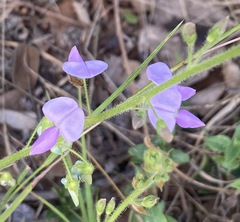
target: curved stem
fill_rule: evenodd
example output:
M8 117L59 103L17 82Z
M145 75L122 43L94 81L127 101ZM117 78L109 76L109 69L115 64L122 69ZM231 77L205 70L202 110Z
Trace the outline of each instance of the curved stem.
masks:
M185 70L178 74L174 76L169 80L160 85L153 88L143 94L133 96L128 99L124 102L118 105L113 108L101 113L96 116L91 115L87 118L85 122L85 126L86 128L98 122L101 122L112 117L131 110L135 108L135 106L142 104L144 101L148 100L153 96L156 94L161 92L171 86L175 84L177 84L186 79L201 72L212 68L219 65L225 61L232 58L236 57L240 55L240 45L233 47L226 51L222 53L203 61L203 62L190 67L190 68Z
M114 222L128 206L142 193L151 186L154 182L154 176L156 175L154 175L150 177L150 178L145 181L141 189L137 189L132 192L115 210L111 216L107 219L104 220L104 222Z

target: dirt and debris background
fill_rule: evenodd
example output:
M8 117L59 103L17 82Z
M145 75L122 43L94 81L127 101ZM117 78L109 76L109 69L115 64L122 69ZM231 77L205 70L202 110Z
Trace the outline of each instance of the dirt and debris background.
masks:
M67 60L68 54L72 46L76 45L83 56L86 60L99 59L107 62L109 66L105 73L88 81L89 94L92 110L100 105L144 60L177 24L183 20L196 23L198 36L196 48L201 46L210 27L224 17L229 16L228 29L239 23L240 1L202 0L87 0L47 0L2 0L0 6L1 41L0 46L1 50L0 61L1 65L0 118L0 158L24 147L33 129L42 117L41 106L50 98L61 96L68 96L77 99L77 88L70 84L67 75L61 70L62 63ZM177 221L189 222L198 221L240 221L239 202L239 196L232 192L224 192L229 189L223 185L220 171L218 182L213 183L209 174L197 184L187 181L199 168L199 164L204 152L202 145L204 134L213 135L223 133L231 136L239 120L240 84L240 77L239 60L225 62L221 67L201 74L183 83L197 89L197 95L192 98L187 108L191 110L206 123L206 131L197 130L192 134L177 127L176 134L173 140L174 147L181 149L191 154L191 163L179 166L183 174L174 172L171 179L159 193L159 197L165 201L167 213L175 217ZM132 123L132 113L127 113L107 121L90 132L87 137L89 151L123 192L135 174L129 158L128 149L136 144L143 143L143 139L147 132L154 136L155 132L148 123L143 127L137 130L133 130ZM178 32L169 41L153 60L162 61L172 67L186 57L187 49ZM49 201L59 203L57 194L51 189L58 185L61 178L65 176L65 171L62 164L58 164L38 185L35 191ZM12 221L39 221L44 221L46 209L39 210L38 201L30 195L13 216ZM103 175L96 169L94 176L94 185L98 190L98 197L105 197L118 196ZM16 179L23 167L29 165L34 171L49 154L22 159L12 167L11 171ZM114 101L113 105L121 102L148 83L144 70L140 76ZM217 188L199 196L198 191L204 183ZM5 189L1 188L1 196L5 193ZM238 33L230 38L238 37ZM212 51L212 55L218 51ZM27 211L23 214L18 213Z

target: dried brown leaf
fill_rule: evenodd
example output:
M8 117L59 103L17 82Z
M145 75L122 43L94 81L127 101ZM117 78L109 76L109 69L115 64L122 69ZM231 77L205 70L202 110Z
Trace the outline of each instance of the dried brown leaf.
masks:
M21 97L22 99L23 94L22 92L16 89L15 89L7 92L0 96L0 107L4 107L3 106L8 109L13 109L15 110L22 109L23 106L21 102Z
M40 56L39 50L35 47L22 43L17 47L15 55L15 59L14 70L12 78L13 78L13 82L17 87L22 89L25 90L29 90L33 89L36 83L37 79L37 77L33 72L37 73L39 68L39 54Z
M24 132L31 130L37 125L36 114L32 112L20 112L12 110L7 109L4 109L0 110L0 122L1 124L4 123L8 125L14 129L23 131Z
M73 4L73 8L76 13L78 20L84 28L85 27L89 27L91 23L90 17L88 12L86 8L83 3L80 3L75 1L71 4Z
M232 88L239 88L240 84L240 70L239 66L231 61L226 63L223 66L222 73L227 87Z

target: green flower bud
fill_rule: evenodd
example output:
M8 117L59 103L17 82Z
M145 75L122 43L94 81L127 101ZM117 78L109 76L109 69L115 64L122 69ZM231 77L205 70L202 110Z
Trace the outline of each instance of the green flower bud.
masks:
M194 45L196 41L197 37L196 29L196 25L194 23L188 22L184 24L181 30L181 34L183 39L186 43L188 45Z
M132 119L132 125L134 130L135 130L143 126L146 121L146 111L143 110L145 109L141 109L140 111L134 113Z
M102 215L103 211L104 212L106 205L106 200L107 199L103 198L99 200L98 200L96 204L96 211L98 216Z
M215 40L220 38L221 36L226 30L229 19L229 16L226 16L228 17L222 19L218 22L209 30L207 38L206 37L207 42L211 43L212 42Z
M108 216L114 211L116 203L115 204L115 199L113 196L110 201L108 203L106 208L106 212L105 210L107 216Z
M169 175L166 173L162 173L164 174L160 174L156 175L154 179L156 184L160 189L161 191L163 187L163 186L165 183L165 182L169 180Z
M67 180L65 187L69 190L74 191L78 190L79 186L79 183L77 179L73 178L71 180Z
M142 202L141 203L142 206L146 208L150 208L154 206L157 202L159 198L158 198L153 195L149 195L149 196L143 198Z
M78 175L78 176L85 175L92 175L93 171L94 171L94 167L91 163L87 162L80 161L78 160L73 166L71 170L71 172Z
M139 172L137 172L136 176L133 178L132 185L134 189L138 189L142 188L145 181L145 179L144 175Z
M2 172L0 178L0 185L5 186L14 186L16 183L16 181L9 172Z
M149 172L155 172L159 170L162 166L162 157L163 157L161 153L155 150L149 149L144 152L144 158L143 156L144 162L144 169Z

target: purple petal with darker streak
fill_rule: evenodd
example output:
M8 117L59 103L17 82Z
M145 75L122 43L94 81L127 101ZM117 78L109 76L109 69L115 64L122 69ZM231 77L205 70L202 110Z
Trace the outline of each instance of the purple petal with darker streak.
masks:
M78 103L74 100L68 97L60 97L52 99L45 103L42 109L45 116L52 122L57 125L58 125L63 121L65 117L69 115L69 113L70 113L77 108L79 108Z
M81 108L77 107L79 108L74 109L69 115L67 115L59 126L61 136L63 137L65 141L69 142L73 142L78 140L80 137L82 133L84 126L84 114Z

